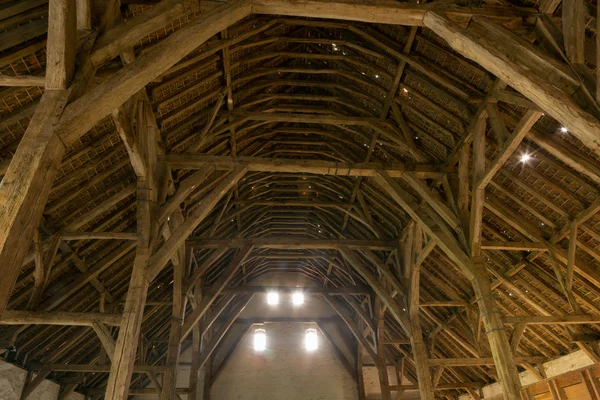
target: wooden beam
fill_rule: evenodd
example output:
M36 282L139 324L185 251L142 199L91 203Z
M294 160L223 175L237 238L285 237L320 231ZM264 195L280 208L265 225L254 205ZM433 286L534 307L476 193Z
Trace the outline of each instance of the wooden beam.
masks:
M247 246L240 249L236 255L232 258L227 267L224 268L222 273L209 290L203 290L203 299L185 320L182 327L180 341L183 341L189 334L200 319L207 311L210 306L221 293L241 267L253 249L252 246Z
M247 168L243 167L238 167L229 174L203 199L202 206L195 209L187 218L171 235L149 260L146 275L149 281L153 281L158 274L164 267L172 256L198 225L198 224L204 220L224 195L245 175Z
M583 64L585 61L585 42L586 38L585 31L585 4L584 0L570 0L568 1L563 1L562 12L562 25L564 37L565 51L570 62L574 64Z
M358 327L358 326L338 300L324 293L323 298L343 320L355 338L362 347L369 355L375 364L378 365L378 360L377 355L375 351L371 345L364 336L362 331Z
M245 286L233 286L227 287L222 290L222 293L233 294L253 294L275 292L282 294L290 294L300 292L306 295L320 295L324 294L333 295L341 295L345 296L352 295L368 295L369 291L368 287L363 286L335 287L318 287L266 286L243 285Z
M444 171L443 167L419 164L408 166L401 163L385 164L372 162L343 164L333 161L274 158L237 156L239 157L221 156L193 155L168 154L163 158L172 168L201 169L207 164L214 164L217 170L231 170L237 167L243 166L247 167L249 172L305 173L338 176L364 176L373 177L379 169L385 171L392 177L400 177L406 172L414 172L418 178L428 178L441 177Z
M547 56L541 54L530 47L525 48L522 44L511 32L488 21L476 20L490 33L484 40L473 33L460 27L445 17L429 11L424 18L424 24L449 43L451 47L459 52L464 56L476 62L537 104L542 109L566 127L580 140L588 147L594 151L599 152L599 140L597 134L600 128L600 121L577 105L570 95L557 88L554 82L549 82L535 73L513 62L510 57L501 50L510 47L515 47L529 55L531 59L537 60L539 66L543 68L543 63L538 60L548 60ZM502 43L495 42L496 35L504 38Z
M329 1L315 0L301 0L292 2L287 0L254 0L252 8L253 13L258 14L283 15L290 16L316 18L324 18L386 24L414 26L422 26L424 15L431 10L448 14L451 19L461 23L468 23L469 18L475 15L487 15L512 19L522 17L530 13L533 9L525 9L491 8L493 12L480 8L458 7L450 5L399 3L389 2L378 4L367 4L354 0Z
M368 240L354 239L310 239L290 237L249 238L224 239L193 237L188 237L188 243L192 246L198 248L237 248L250 245L255 248L268 249L338 249L341 245L353 249L365 248L373 250L394 250L397 246L397 241L391 240L367 239Z
M535 324L536 325L551 325L555 324L560 325L583 324L595 324L600 323L600 316L596 315L572 315L550 316L515 316L503 317L502 321L507 324L516 324L523 323L529 325Z
M139 151L143 158L144 170L145 175L138 175L137 180L137 199L136 218L138 238L135 257L131 274L118 336L113 357L113 362L106 387L105 400L125 400L128 396L129 390L141 329L146 299L151 280L147 279L146 272L160 234L156 218L156 214L160 199L165 198L162 192L165 188L157 183L159 174L157 159L159 148L160 133L153 126L154 116L148 104L140 102L140 109L136 123L140 127L138 139Z
M173 20L184 14L184 5L181 1L173 0L165 0L150 8L143 13L116 25L102 34L96 41L92 52L90 56L91 62L96 66L100 66L106 62L116 57L123 52L137 43L143 38L162 28Z
M472 263L468 256L463 251L455 238L442 229L432 220L426 215L419 211L420 206L417 203L409 194L404 191L398 183L394 181L390 175L384 171L381 170L376 173L375 178L376 182L383 187L388 194L410 215L412 219L423 225L424 231L437 243L440 248L459 268L468 279L472 279L473 275L472 270Z
M408 301L410 324L412 352L415 366L415 370L419 387L420 397L424 400L434 400L434 386L428 362L427 348L424 342L420 318L420 265L415 263L416 258L422 247L422 230L420 225L416 224L408 233L414 236L411 242L413 246L412 259L409 266Z
M508 160L516 150L528 132L542 115L541 111L527 111L521 119L511 134L504 142L497 155L491 163L486 169L484 174L480 178L477 183L477 189L484 189L489 183L498 171Z
M46 370L54 372L67 372L90 373L99 373L110 372L111 365L78 364L66 364L44 363L32 363L30 367L34 370ZM135 373L145 373L149 371L155 373L163 373L167 367L155 365L136 365L133 369Z
M41 325L54 325L77 326L91 326L94 324L101 323L113 326L117 326L120 324L121 314L88 313L78 312L55 311L53 312L46 312L18 310L8 310L3 313L0 319L0 324L7 325L24 325L28 324Z
M114 356L115 350L115 342L109 329L104 324L100 323L93 323L92 327L96 333L99 338L106 353L112 362Z
M231 311L227 318L219 328L219 330L213 334L210 340L207 344L205 348L201 353L198 363L201 369L204 366L218 345L229 329L252 298L252 295L245 298L242 298L233 306Z
M187 265L182 260L178 264L173 266L173 300L171 324L170 328L166 363L167 369L162 379L162 389L160 397L161 400L172 400L176 398L177 371L181 346L180 338L181 334L182 324L185 314L187 297L184 288L184 282Z
M410 328L410 323L406 312L402 310L400 305L385 289L379 280L377 280L373 274L349 248L343 246L338 250L348 262L367 282L379 297L402 328L410 338L411 333Z
M67 89L74 74L75 68L75 59L77 43L76 0L49 0L48 24L47 55L46 79L45 84L46 90L63 90Z
M429 359L429 365L433 367L434 366L457 367L476 366L494 366L494 359L490 357L488 358L435 358ZM520 364L526 363L535 364L542 363L546 361L546 357L515 357L515 363Z
M40 219L50 191L54 175L64 153L64 146L54 133L53 128L62 112L68 96L67 91L46 91L41 99L3 179L0 183L0 220L0 265L2 265L3 277L0 281L0 315L4 313L24 259L29 250L34 231L39 225Z
M32 87L30 86L44 87L46 78L43 76L23 75L17 76L12 76L0 75L0 86L13 87Z
M109 115L115 108L124 103L151 81L174 65L199 46L220 31L249 15L251 6L248 0L232 0L221 5L204 14L187 25L171 34L147 52L138 57L132 62L107 79L101 84L93 88L66 108L60 122L56 128L58 134L66 144L72 143L96 125L100 120Z
M121 232L59 232L59 238L66 241L77 240L137 240L137 233Z
M493 241L483 241L481 245L481 250L499 250L522 251L544 251L548 250L548 246L544 243L530 242L515 242Z
M505 398L518 399L521 386L517 368L512 354L511 349L499 311L491 288L489 276L482 260L481 259L474 261L474 277L471 282L473 286L489 343L500 382Z

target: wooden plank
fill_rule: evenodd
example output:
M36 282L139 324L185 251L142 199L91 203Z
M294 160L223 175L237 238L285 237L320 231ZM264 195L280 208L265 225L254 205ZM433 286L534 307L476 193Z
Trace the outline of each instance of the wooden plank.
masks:
M46 52L47 56L46 77L45 85L47 90L62 90L67 89L73 76L75 69L75 59L77 43L76 4L76 0L49 0L48 28L48 44Z
M433 358L429 359L429 365L432 366L458 367L459 366L494 366L494 359L490 357L484 357L482 358ZM528 363L533 364L542 363L546 361L546 357L515 357L515 362L518 364Z
M499 49L506 48L506 43L491 43L489 38L483 40L472 33L458 26L450 20L435 13L429 12L424 18L425 25L439 35L464 56L476 62L536 103L539 107L565 126L580 140L588 147L596 152L600 151L596 132L600 129L600 121L579 107L569 95L554 86L552 82L546 82L542 78L511 61L509 57ZM512 34L493 24L486 23L484 28L502 32L504 37L515 38ZM524 49L521 43L515 39L513 45L521 49L525 52L531 52L531 49ZM548 60L546 56L536 53L534 58Z

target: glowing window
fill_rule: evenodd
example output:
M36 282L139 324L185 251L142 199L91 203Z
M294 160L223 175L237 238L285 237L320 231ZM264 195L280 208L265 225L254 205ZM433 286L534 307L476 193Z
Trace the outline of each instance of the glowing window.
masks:
M279 296L277 292L269 292L267 295L267 303L270 305L277 305L279 302Z
M292 296L292 301L293 305L298 306L303 304L304 302L304 294L301 292L294 292Z
M317 333L316 329L312 328L310 328L306 330L305 339L305 347L307 351L314 351L319 348L318 347L318 340Z
M254 332L254 350L258 352L263 352L266 348L266 331L263 329L256 329Z

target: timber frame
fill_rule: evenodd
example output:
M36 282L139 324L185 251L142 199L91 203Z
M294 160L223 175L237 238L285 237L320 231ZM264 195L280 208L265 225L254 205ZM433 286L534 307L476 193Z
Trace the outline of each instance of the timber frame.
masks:
M382 399L401 399L405 391L419 389L421 399L450 398L466 393L478 399L484 385L499 381L506 399L525 398L518 372L539 370L543 362L579 349L595 363L600 362L600 105L600 43L596 34L600 9L594 1L483 0L473 7L462 1L253 0L187 1L14 0L0 8L0 177L0 354L36 374L22 390L25 399L44 378L56 380L63 386L62 398L75 390L99 399L123 400L133 393L152 394L170 400L185 392L191 400L208 397L199 391L200 369L212 384L225 364L213 365L213 356L234 324L246 324L236 343L257 320L243 318L245 307L270 288L251 284L262 276L283 272L297 274L313 282L304 291L321 299L340 317L333 320L353 339L356 359L347 358L319 319L313 321L357 385L358 399L365 399L363 368L369 364L377 368ZM189 346L194 353L189 388L176 388L179 355ZM588 372L584 380L590 389L599 386ZM395 384L388 374L389 364L396 370Z

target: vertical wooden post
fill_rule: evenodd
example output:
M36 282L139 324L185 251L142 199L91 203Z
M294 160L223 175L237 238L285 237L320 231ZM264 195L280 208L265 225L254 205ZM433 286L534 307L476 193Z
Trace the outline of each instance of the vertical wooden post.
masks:
M584 0L570 0L568 1L563 1L562 12L562 21L565 45L565 49L570 62L574 64L583 64L585 61L585 50L584 46L585 42L585 17Z
M150 258L156 246L159 233L157 219L158 199L163 197L159 193L157 163L158 132L150 122L153 117L149 108L141 101L139 105L140 110L137 125L140 131L138 136L140 152L145 162L145 176L138 176L137 205L137 231L138 237L135 258L118 337L113 358L105 395L106 400L124 400L128 398L129 388L140 335L144 309L149 286L149 280L147 276L147 270Z
M475 258L473 265L473 270L474 278L471 282L473 286L483 321L486 335L488 339L501 386L502 386L504 398L508 400L514 399L518 399L521 385L516 364L511 353L511 349L503 323L492 292L488 273L481 258Z
M383 311L380 298L376 296L375 303L375 310L378 321L377 330L377 349L378 369L378 373L381 391L381 396L382 400L391 400L391 395L389 387L389 380L387 368L387 361L385 355L385 344L384 346L385 336L384 311ZM365 332L362 328L360 332Z
M194 326L192 333L192 364L190 370L189 391L188 400L200 400L201 397L199 381L200 367L200 360L202 340L202 332L199 325L200 325L201 321ZM199 304L202 296L201 291L201 280L196 285L193 296L196 304Z
M425 343L423 339L420 318L419 294L420 290L420 265L416 264L416 259L420 253L422 245L422 229L420 225L416 225L411 232L414 236L412 241L413 245L412 254L413 255L410 261L409 300L409 313L411 332L411 342L412 352L415 363L415 367L421 399L426 400L433 400L434 396L433 383L428 363L428 354Z
M135 359L143 315L149 284L146 274L146 270L153 246L151 239L152 231L156 232L150 210L155 203L152 194L152 190L148 190L146 182L143 178L138 178L138 212L137 219L139 236L133 268L116 345L106 391L105 399L116 400L124 400L128 398L129 387Z
M176 398L176 392L177 370L181 345L180 340L182 325L186 304L186 299L183 287L185 263L182 259L180 262L173 266L173 303L171 323L170 334L168 346L167 363L167 369L163 377L163 386L161 396L161 400L171 400Z

